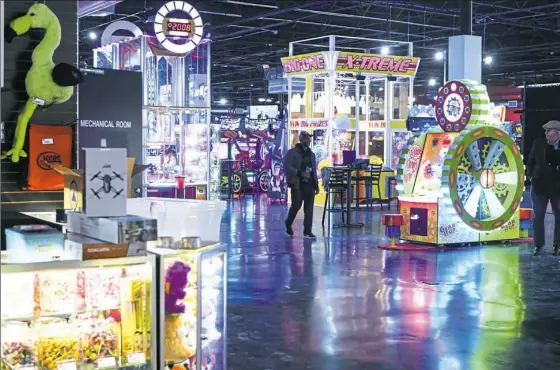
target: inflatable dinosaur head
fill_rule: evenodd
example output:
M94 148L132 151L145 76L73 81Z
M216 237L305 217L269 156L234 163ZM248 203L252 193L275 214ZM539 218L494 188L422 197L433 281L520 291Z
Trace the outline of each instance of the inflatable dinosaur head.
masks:
M32 28L46 28L53 22L59 22L55 14L43 3L36 3L30 7L25 15L11 21L6 31L6 41L10 42L17 36L25 34Z

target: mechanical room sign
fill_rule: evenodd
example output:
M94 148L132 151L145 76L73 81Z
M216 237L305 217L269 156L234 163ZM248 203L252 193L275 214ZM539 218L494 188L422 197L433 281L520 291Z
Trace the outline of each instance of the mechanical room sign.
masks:
M84 148L127 148L127 156L135 158L137 164L141 163L143 158L142 145L142 74L137 72L114 70L86 70L87 83L82 84L79 89L79 114L77 134L78 167L84 170ZM134 189L142 186L142 176L137 176L132 179Z

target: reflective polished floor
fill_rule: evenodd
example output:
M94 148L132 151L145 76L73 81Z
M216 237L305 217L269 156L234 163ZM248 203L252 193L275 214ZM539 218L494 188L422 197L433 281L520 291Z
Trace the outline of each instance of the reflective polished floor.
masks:
M322 370L387 369L489 370L512 369L560 369L560 258L551 256L550 248L542 257L532 257L528 245L467 248L441 252L405 252L380 250L377 246L383 239L379 219L380 211L359 211L353 216L366 224L363 229L335 229L327 239L323 234L320 222L322 209L316 208L314 231L319 237L315 242L302 239L301 213L294 226L296 237L285 236L283 222L288 209L284 206L266 204L265 198L253 200L249 197L241 201L230 201L222 222L222 241L228 246L228 370L261 370L318 369Z

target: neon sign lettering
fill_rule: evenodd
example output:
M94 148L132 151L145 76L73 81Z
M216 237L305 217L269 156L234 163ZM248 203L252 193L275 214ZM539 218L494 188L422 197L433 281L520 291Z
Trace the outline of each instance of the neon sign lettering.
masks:
M405 74L415 72L417 67L417 62L415 58L398 58L391 56L371 56L356 54L343 54L338 58L337 67L344 70L351 70L369 72L367 71Z
M287 73L308 72L310 71L323 70L325 67L324 57L320 54L313 55L294 58L289 58L282 61L284 72Z

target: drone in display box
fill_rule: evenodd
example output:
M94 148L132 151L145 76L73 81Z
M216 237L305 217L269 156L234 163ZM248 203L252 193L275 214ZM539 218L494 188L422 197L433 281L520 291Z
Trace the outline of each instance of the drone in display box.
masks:
M99 171L91 177L91 181L95 180L99 180L102 182L101 186L97 190L92 188L91 190L94 195L99 199L101 199L100 194L109 194L113 193L113 198L116 198L122 194L124 190L124 187L119 190L113 187L113 181L116 180L124 181L123 177L115 171L112 171L112 174L102 174L102 171Z
M524 189L524 167L521 153L514 140L497 125L489 122L491 106L486 87L473 81L460 80L447 82L438 92L435 105L436 126L415 134L403 149L397 172L400 207L403 219L400 238L407 241L441 245L448 245L511 240L520 238L520 206Z

